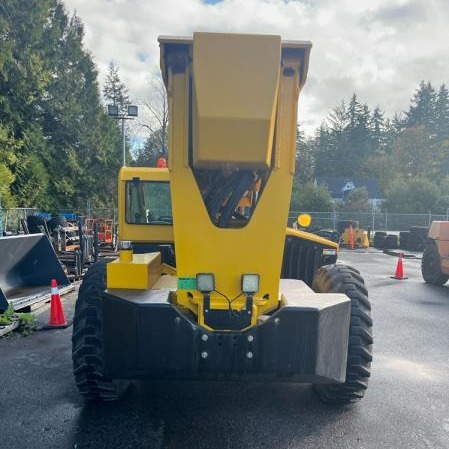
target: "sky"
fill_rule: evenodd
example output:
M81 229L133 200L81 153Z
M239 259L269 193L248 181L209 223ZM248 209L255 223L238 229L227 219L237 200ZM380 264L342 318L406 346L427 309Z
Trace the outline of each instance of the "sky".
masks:
M421 80L430 81L437 86L449 82L449 2L444 0L63 0L68 12L78 14L85 26L85 48L90 51L97 66L102 84L111 60L119 66L121 78L128 88L132 101L140 106L149 94L149 78L159 72L159 48L157 40L159 35L190 36L196 31L279 34L283 39L310 40L313 44L307 81L300 96L298 120L309 136L334 107L342 100L348 101L355 91L361 102L367 103L371 109L378 106L389 116L408 108L410 99Z

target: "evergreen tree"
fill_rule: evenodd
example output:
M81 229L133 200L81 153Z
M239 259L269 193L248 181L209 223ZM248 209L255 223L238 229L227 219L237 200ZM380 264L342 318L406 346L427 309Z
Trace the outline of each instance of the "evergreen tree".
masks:
M304 133L298 128L297 132L296 149L296 171L295 176L297 176L300 182L305 183L309 182L313 182L314 178L315 170L315 162L313 152L313 148L311 144L311 140L306 138Z
M167 158L167 149L165 149L163 143L165 139L162 132L162 128L158 128L145 140L143 148L139 149L136 153L134 158L133 165L138 166L143 166L156 167L157 160L161 157Z
M406 113L406 127L416 127L423 126L425 130L429 135L429 137L434 137L436 130L436 116L435 105L437 97L436 91L430 82L421 81L421 82L411 101L409 109Z
M372 152L372 145L369 126L370 118L370 112L368 106L359 102L355 93L353 94L348 107L348 125L346 128L346 138L345 153L342 155L345 160L349 162L345 175L352 175L360 173L366 162L366 158L370 156Z
M371 119L370 124L370 132L372 140L373 153L376 154L384 153L386 149L386 128L384 119L384 115L379 106L374 109Z
M0 174L2 185L2 201L26 207L34 206L55 208L81 205L86 198L93 198L101 204L115 202L113 196L116 183L111 180L111 175L115 178L119 163L119 132L101 107L95 67L89 54L82 48L83 28L78 16L68 17L60 0L30 0L23 2L16 0L4 0L0 5Z
M317 131L314 141L311 145L313 146L315 155L315 170L317 175L337 175L343 171L345 162L342 158L342 154L345 144L345 130L348 125L348 115L345 103L342 101L332 110L326 120L321 125Z
M115 65L114 61L110 61L109 69L103 89L103 95L106 103L119 106L119 112L123 114L127 112L127 107L130 103L129 99L128 90L125 85L121 80L119 74L119 67Z
M1 207L12 207L16 205L16 201L11 192L11 186L15 180L15 176L12 169L17 159L16 154L21 143L14 138L7 126L0 124L0 199Z
M442 141L449 139L449 93L447 88L444 83L439 88L435 105L435 126L436 136L437 140Z

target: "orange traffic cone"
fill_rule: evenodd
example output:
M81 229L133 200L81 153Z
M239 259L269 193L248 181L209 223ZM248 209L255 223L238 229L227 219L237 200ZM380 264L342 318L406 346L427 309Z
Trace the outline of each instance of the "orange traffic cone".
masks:
M353 229L351 224L350 223L349 230L349 234L350 248L353 249L354 249L354 234Z
M397 265L396 270L395 276L391 276L392 280L393 279L401 280L408 279L408 277L404 276L403 263L403 253L400 253Z
M57 283L55 279L51 279L51 297L50 320L49 324L46 328L64 328L69 326L65 317Z

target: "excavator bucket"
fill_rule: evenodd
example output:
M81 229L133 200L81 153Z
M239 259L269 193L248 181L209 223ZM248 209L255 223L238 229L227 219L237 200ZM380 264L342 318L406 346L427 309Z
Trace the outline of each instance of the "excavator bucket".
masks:
M6 237L0 237L0 313L7 309L8 305L12 305L15 310L20 310L51 297L50 282L55 278L62 294L73 289L61 265L51 244L46 236L42 234L31 234Z

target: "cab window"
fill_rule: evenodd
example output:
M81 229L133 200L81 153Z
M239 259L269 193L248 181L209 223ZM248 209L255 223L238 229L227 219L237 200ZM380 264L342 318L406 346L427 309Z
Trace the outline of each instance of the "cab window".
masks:
M173 225L172 212L169 182L132 180L126 182L126 191L125 218L127 223L132 224L150 224Z

